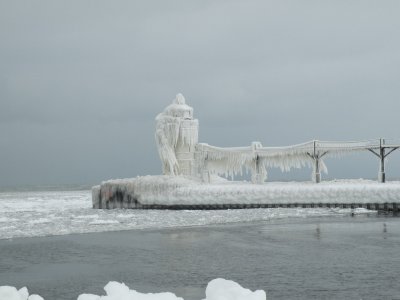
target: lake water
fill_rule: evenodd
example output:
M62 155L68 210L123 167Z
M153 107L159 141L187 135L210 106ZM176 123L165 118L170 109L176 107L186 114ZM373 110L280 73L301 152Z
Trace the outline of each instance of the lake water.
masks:
M212 279L219 277L233 280L250 289L265 289L268 299L400 299L400 218L362 215L345 215L283 218L273 218L248 222L242 220L233 224L228 224L149 229L41 237L4 239L0 241L0 285L27 286L31 292L40 294L47 300L75 299L82 293L104 294L102 287L110 280L125 282L130 288L143 292L171 291L187 300L203 299L206 284Z

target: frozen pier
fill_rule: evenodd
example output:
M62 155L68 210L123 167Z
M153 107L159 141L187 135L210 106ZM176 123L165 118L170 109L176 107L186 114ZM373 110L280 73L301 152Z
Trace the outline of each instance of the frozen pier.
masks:
M183 177L161 176L146 176L129 179L107 181L93 188L93 207L103 209L125 208L138 209L167 209L182 210L207 209L211 210L218 209L230 209L292 207L312 208L317 207L363 208L377 210L392 211L396 213L400 211L400 182L389 182L382 184L368 180L353 180L327 181L317 185L311 182L271 182L260 185L243 182L220 181L215 183L205 184Z
M99 186L93 187L93 208L175 209L215 209L273 207L363 207L371 209L398 211L400 202L400 182L386 182L385 165L387 157L400 148L400 141L380 139L361 141L322 141L316 140L294 145L280 147L264 146L259 142L252 142L251 145L238 147L220 147L198 142L199 121L193 116L193 108L187 105L183 96L179 93L171 104L164 109L156 118L156 142L161 162L163 175L139 177L132 179L106 181ZM379 164L378 182L362 181L321 182L321 173L328 171L323 159L327 157L335 157L358 152L369 152L378 158ZM282 183L266 182L268 168L279 168L284 171L308 166L312 171L312 182L298 182ZM242 182L232 181L235 176L245 172L251 175L251 182ZM218 176L233 179L229 181Z

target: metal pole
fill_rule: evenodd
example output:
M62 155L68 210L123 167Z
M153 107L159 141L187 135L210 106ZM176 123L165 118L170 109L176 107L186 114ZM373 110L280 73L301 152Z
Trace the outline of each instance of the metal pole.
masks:
M316 142L314 139L313 144L313 155L315 159L316 153Z
M321 179L320 169L319 158L317 154L316 147L316 140L314 140L313 143L313 157L315 165L314 174L314 182L316 183L320 183Z
M385 183L385 149L383 146L383 145L385 142L385 140L381 138L380 141L380 169L378 177L378 181L381 183Z
M319 158L316 158L315 161L315 181L316 183L320 183L321 181L320 166L319 162Z
M211 179L210 177L210 173L208 169L208 155L207 153L204 159L203 164L201 171L202 173L202 181L206 183L210 183Z
M260 167L260 160L258 155L257 155L255 160L255 164L254 169L252 175L252 182L256 184L263 183L261 182Z
M260 142L252 142L251 147L255 156L254 163L254 168L252 171L252 181L253 183L262 184L263 182L263 178L260 173L261 173L261 169L260 164L261 163L259 155L257 153L257 149L263 148Z

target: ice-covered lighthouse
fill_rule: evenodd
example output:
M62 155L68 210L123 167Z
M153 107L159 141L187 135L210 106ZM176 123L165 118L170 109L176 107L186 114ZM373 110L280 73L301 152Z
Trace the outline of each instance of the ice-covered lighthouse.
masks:
M193 118L193 108L189 106L185 103L185 97L178 93L172 104L166 107L165 110L156 117L156 129L155 136L159 154L162 164L162 170L164 175L178 175L195 176L195 147L198 142L198 135L199 125L198 120Z
M247 147L223 148L212 146L205 143L198 143L199 121L193 117L193 108L186 104L184 96L179 93L170 105L167 106L162 113L158 114L156 118L156 128L155 137L162 166L163 175L176 176L180 175L202 180L209 183L211 175L224 175L228 177L242 172L243 169L252 172L252 183L262 183L266 178L266 169L262 160L253 151L262 147L261 143L257 142L253 142L251 146Z

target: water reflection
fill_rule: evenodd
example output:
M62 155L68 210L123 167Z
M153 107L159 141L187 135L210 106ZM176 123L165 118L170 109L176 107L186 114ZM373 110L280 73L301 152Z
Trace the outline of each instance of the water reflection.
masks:
M321 233L320 224L318 224L317 223L316 228L314 235L318 241L319 240L321 239Z
M268 299L393 299L400 294L400 287L394 283L399 274L398 264L394 263L400 260L400 218L351 218L347 217L331 218L307 218L290 221L286 219L251 224L195 227L162 230L126 231L26 239L0 240L0 283L17 286L27 286L33 292L43 295L44 299L71 300L71 294L86 292L102 294L105 283L111 280L122 281L142 292L170 291L188 300L204 299L205 284L213 278L224 277L238 281L248 288L268 290ZM324 226L324 239L322 242L322 226Z
M387 224L385 223L383 223L383 238L386 239L387 239Z

